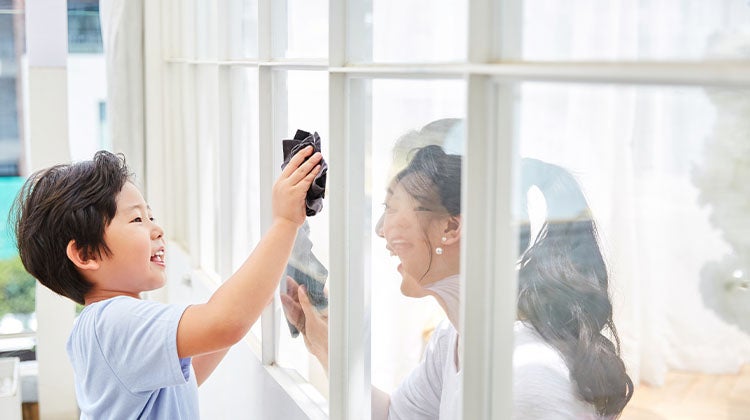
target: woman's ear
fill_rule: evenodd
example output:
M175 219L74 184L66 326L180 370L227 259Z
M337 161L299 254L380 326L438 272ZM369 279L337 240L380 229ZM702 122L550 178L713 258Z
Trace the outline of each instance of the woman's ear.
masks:
M446 227L443 233L443 237L447 240L441 242L447 246L448 245L460 242L462 223L460 214L455 216L450 216L447 220Z
M79 248L75 240L70 240L66 248L66 252L68 259L72 261L75 266L79 269L84 270L95 270L99 268L99 262L86 253L83 249Z

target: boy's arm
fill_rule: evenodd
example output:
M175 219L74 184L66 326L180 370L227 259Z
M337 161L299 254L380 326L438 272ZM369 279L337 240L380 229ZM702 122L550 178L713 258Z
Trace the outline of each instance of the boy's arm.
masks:
M205 354L193 357L192 363L196 378L197 384L199 386L209 377L230 349L228 348L212 353Z
M208 302L191 306L186 309L179 323L177 334L177 350L180 358L211 353L229 347L242 339L270 300L289 258L298 227L305 221L305 195L320 169L317 165L321 158L319 152L303 163L304 159L312 153L312 148L308 147L296 154L285 168L273 188L272 204L274 220L272 225L243 265L217 289Z

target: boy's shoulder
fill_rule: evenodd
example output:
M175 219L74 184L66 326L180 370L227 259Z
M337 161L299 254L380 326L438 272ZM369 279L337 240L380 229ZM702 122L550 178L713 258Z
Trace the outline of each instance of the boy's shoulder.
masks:
M137 346L142 341L154 343L160 340L167 340L171 345L174 340L180 319L187 305L166 304L154 301L138 299L126 296L120 296L87 305L78 317L68 339L68 347L74 353L82 354L94 351L112 354Z
M90 304L85 307L76 321L76 327L80 328L87 325L101 332L117 331L119 325L124 325L127 330L138 325L154 322L162 322L169 321L178 322L187 305L181 305L167 304L155 301L139 299L127 296L119 296Z

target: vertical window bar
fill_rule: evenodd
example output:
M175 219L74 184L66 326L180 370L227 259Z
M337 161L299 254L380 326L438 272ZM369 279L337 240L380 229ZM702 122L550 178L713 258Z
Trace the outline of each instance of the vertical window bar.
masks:
M510 112L510 102L494 103L491 78L481 75L469 75L468 82L466 155L462 179L465 236L462 242L462 324L461 335L464 342L463 419L510 419L512 405L512 359L513 339L512 322L515 315L515 288L512 252L511 199L513 152L511 136L497 136L506 132L511 120L507 117L496 126L492 122L496 116L494 109ZM499 0L469 0L468 58L471 64L488 64L501 45L496 41L494 20L499 16Z
M261 203L260 207L261 225L261 231L264 235L272 223L271 193L274 180L274 173L273 162L266 157L273 156L273 146L271 141L273 134L273 75L270 67L259 67L259 131L260 179L260 191ZM270 303L264 310L261 316L262 336L262 363L267 366L274 363L278 352L274 329L274 303ZM264 51L262 44L258 51L271 52L268 50ZM259 38L263 39L267 36L259 33ZM260 0L259 4L265 3L269 0ZM262 25L267 30L271 30L268 26Z
M495 193L490 222L494 229L488 230L495 241L491 260L495 262L489 278L494 285L494 296L490 294L493 305L491 342L484 343L491 348L491 386L489 391L492 418L502 419L511 418L513 389L512 380L512 361L514 344L513 322L516 316L517 277L516 264L518 244L518 232L513 215L514 201L517 196L515 188L518 170L515 124L517 115L514 100L516 96L516 85L503 85L498 89L493 88L496 84L487 82L484 88L494 96L488 106L490 121L495 121L487 138L495 147L488 145L486 155L491 157L491 168L490 179L496 180L492 189Z
M370 340L369 321L369 304L365 281L355 281L364 278L364 245L366 238L363 232L365 223L364 168L365 143L361 141L349 141L354 138L349 130L349 123L360 123L365 110L357 106L349 107L348 78L343 74L329 74L329 126L331 139L329 177L329 190L333 192L330 197L331 220L338 220L344 223L332 223L330 227L330 265L329 342L329 411L331 420L370 419L370 375L369 346ZM350 3L346 0L329 0L329 65L335 67L342 66L346 64L347 30L347 11Z
M273 31L272 24L272 9L274 1L272 0L258 0L258 57L260 62L269 61L272 55L272 35ZM262 134L260 138L264 138ZM261 105L261 111L263 108Z
M217 252L216 258L217 272L222 280L228 278L232 271L232 258L234 207L235 196L231 193L235 190L236 179L232 176L235 151L233 145L232 130L231 71L230 66L219 66L217 71L218 99L217 131L218 136L217 159L217 184L218 198L216 212L217 219L215 222L217 234L216 248ZM214 26L216 33L214 38L217 42L214 48L215 54L218 60L229 59L230 1L214 1L216 22Z
M356 418L369 420L370 414L369 307L369 295L366 289L368 283L365 279L364 262L365 244L369 237L365 232L365 185L364 162L365 146L364 141L348 141L353 137L348 128L349 110L352 114L351 121L356 122L364 110L348 107L348 78L342 74L331 74L329 78L330 99L329 118L331 134L329 190L335 192L330 197L331 219L343 222L330 225L330 261L329 342L330 418L335 420Z
M184 136L185 148L185 162L187 168L198 168L198 146L196 141L198 124L195 106L196 100L195 88L196 84L196 78L195 65L182 65L183 77L183 84L182 88L184 103L184 111L182 116L183 126L182 132ZM198 267L200 259L200 233L198 228L200 224L199 207L199 200L197 188L186 188L187 202L188 222L193 228L188 229L188 247L193 267ZM187 170L185 173L187 182L185 186L194 186L198 185L200 170Z
M233 205L235 199L232 193L235 189L235 183L239 181L232 176L234 150L232 135L231 72L231 68L227 66L220 66L217 73L218 81L218 146L217 155L218 159L217 170L218 186L217 184L218 197L216 213L217 219L215 223L217 232L216 248L218 252L216 259L218 273L222 280L228 278L232 271L232 239L234 227L232 222L234 218ZM219 28L229 27L220 23ZM220 32L225 32L222 28Z
M492 34L492 56L495 60L512 61L521 61L522 52L521 48L522 44L523 18L523 2L516 1L494 0L495 7L492 16L495 22L492 26L495 32Z

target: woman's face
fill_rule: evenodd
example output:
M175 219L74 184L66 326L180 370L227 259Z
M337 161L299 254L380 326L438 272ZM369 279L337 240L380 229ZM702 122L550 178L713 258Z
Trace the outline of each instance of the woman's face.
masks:
M393 183L386 196L384 213L376 229L378 235L386 239L386 248L401 261L397 269L402 276L401 290L404 295L412 297L421 297L426 295L421 286L429 282L429 274L432 261L433 244L438 244L433 237L438 236L434 231L439 230L429 220L432 212L425 208L398 183Z

